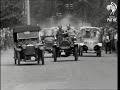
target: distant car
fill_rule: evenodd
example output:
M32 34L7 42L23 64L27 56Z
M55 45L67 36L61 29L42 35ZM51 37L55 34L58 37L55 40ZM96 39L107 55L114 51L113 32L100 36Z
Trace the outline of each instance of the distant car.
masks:
M41 60L43 66L44 64L44 47L42 43L40 43L39 35L39 31L41 30L39 26L24 25L26 26L15 26L13 29L13 33L14 49L14 56L15 64L17 64L17 61L19 66L21 61L27 62L36 61L37 61L38 65L39 64Z
M79 37L79 41L78 39L79 43L79 55L82 56L85 50L85 52L91 51L96 52L96 55L100 57L101 57L101 51L102 43L100 41L100 28L98 27L81 27L79 31L80 32Z
M48 53L52 53L52 47L54 43L55 39L54 35L54 31L53 30L55 29L51 28L44 28L43 32L44 30L44 35L42 39L42 41L45 47L45 51L50 52Z
M53 36L45 36L43 42L45 47L45 51L49 51L47 52L52 53L52 49L55 39L55 37Z
M63 33L61 38L63 39L60 41L56 40L55 42L54 40L53 49L53 54L54 62L56 62L58 57L62 57L63 55L67 57L71 55L71 54L75 57L75 61L79 60L78 59L78 44L76 43L76 39L75 35L72 42L71 37L68 36L67 33Z

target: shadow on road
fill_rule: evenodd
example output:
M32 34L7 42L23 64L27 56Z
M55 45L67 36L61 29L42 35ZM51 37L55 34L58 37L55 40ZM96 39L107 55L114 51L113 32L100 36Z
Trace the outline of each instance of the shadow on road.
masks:
M57 62L70 62L72 61L77 62L74 60L57 60ZM79 61L79 60L78 59L78 61ZM53 62L53 61L52 60L52 62Z
M51 56L44 56L44 58L54 58Z
M39 66L38 65L42 66L42 64L32 63L22 63L24 64L20 64L20 66L37 66L35 65ZM0 66L18 66L18 64L3 64Z
M78 56L81 57L98 57L95 55L84 55L82 56ZM101 55L101 57L102 57L102 56Z

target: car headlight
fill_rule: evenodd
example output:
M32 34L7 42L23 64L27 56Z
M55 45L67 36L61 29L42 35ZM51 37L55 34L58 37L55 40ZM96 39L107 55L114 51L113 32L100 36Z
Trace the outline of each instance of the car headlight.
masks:
M79 43L80 46L83 46L85 44L83 43Z
M35 46L33 44L29 44L26 46Z
M74 39L76 39L76 36L74 36Z
M41 50L44 50L44 47L43 46L39 46L40 51Z
M101 47L102 45L102 43L98 43L97 45Z
M22 48L25 49L26 49L26 45L22 45Z
M38 48L39 45L35 45L35 48Z
M76 41L75 39L74 43L78 42Z
M58 38L54 37L55 40Z
M55 40L54 45L57 45L57 42Z

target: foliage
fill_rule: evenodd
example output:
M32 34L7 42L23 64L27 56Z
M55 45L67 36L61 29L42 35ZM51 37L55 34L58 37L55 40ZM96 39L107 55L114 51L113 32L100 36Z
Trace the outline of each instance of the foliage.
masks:
M83 18L81 19L91 23L92 25L96 26L100 25L98 26L103 26L103 25L108 22L106 22L106 18L109 16L109 12L106 10L106 6L110 4L111 1L115 2L116 4L117 2L117 0L35 0L36 1L31 0L31 2L32 8L31 6L32 11L30 12L32 12L32 16L37 20L42 20L43 18L43 21L48 18L49 18L54 15L55 17L57 12L63 13L62 14L64 17L64 14L68 13L68 12L72 14L74 17ZM65 5L67 4L71 4L72 2L74 5L74 6L73 10L68 9L67 10Z
M31 21L35 21L36 23L43 22L47 20L53 16L56 18L60 18L55 14L60 13L62 13L62 17L63 16L69 13L73 15L73 17L76 17L85 21L89 22L94 26L102 26L107 23L106 20L106 19L109 15L109 13L106 9L106 6L110 4L111 1L115 2L116 4L118 1L119 0L30 0L30 3ZM1 0L0 3L1 7L0 11L1 15L0 17L2 24L3 27L12 25L16 24L20 24L22 22L23 18L22 12L24 11L23 6L23 1L26 1L24 0ZM70 9L66 8L66 4L73 4L73 9ZM117 17L117 13L115 13L116 15Z
M1 24L1 28L4 27L9 27L11 25L17 24L21 22L22 16L23 7L22 9L23 5L22 7L22 0L1 0L0 3L1 8L0 11L1 15L0 16Z

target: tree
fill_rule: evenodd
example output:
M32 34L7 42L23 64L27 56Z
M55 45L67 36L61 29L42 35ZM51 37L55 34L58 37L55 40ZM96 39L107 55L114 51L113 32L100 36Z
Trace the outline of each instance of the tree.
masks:
M23 5L22 0L1 0L0 3L1 7L0 11L1 15L0 17L1 23L1 28L4 27L8 27L12 25L19 24L21 23L22 17Z

